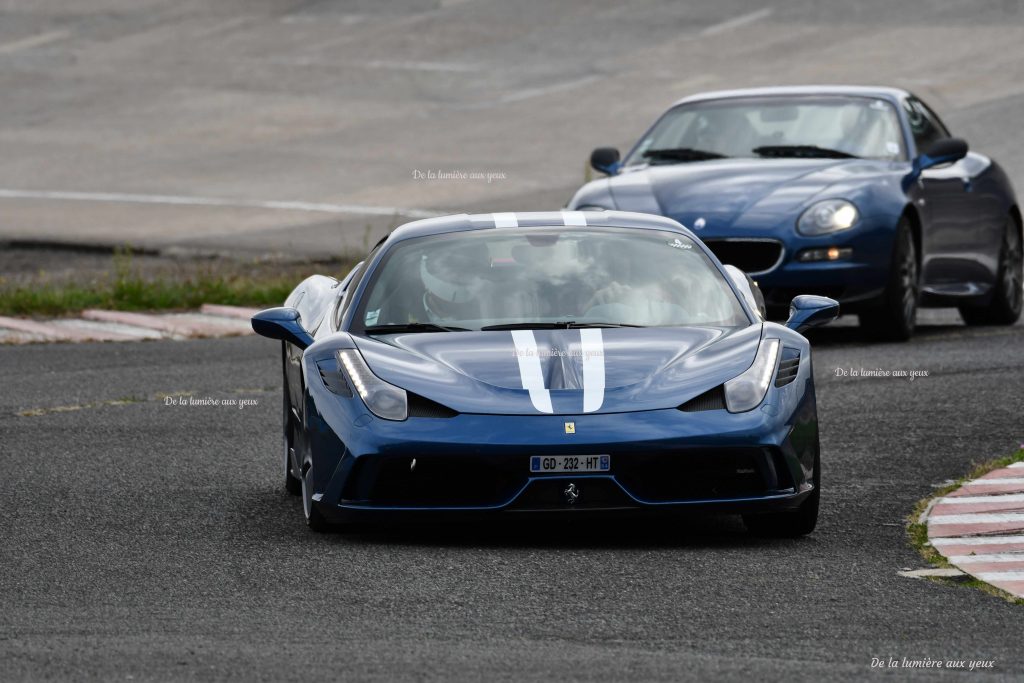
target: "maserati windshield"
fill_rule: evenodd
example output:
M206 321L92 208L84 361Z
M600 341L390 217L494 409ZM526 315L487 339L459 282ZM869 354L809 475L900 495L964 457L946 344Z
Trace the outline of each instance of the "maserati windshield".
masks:
M681 234L650 229L594 228L506 228L461 232L411 239L396 244L377 267L357 309L353 330L371 334L558 327L671 326L746 326L750 321L725 279L696 243Z
M903 138L895 109L889 102L880 99L848 96L773 96L712 100L681 105L669 110L655 125L624 162L625 166L672 164L731 157L762 158L864 158L880 160L901 160L905 158Z

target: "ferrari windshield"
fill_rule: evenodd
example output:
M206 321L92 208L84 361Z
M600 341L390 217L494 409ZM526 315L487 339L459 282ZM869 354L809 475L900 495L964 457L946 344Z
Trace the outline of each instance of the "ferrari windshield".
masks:
M711 100L680 105L668 111L655 125L624 162L625 166L649 165L688 162L730 157L765 158L795 157L842 158L854 157L881 160L901 160L905 158L904 143L895 108L886 100L864 97L842 96L766 96Z
M378 266L356 310L353 330L369 333L502 329L521 327L626 326L744 326L750 323L734 292L698 245L679 233L642 229L601 228L504 228L452 233L406 240L392 247Z

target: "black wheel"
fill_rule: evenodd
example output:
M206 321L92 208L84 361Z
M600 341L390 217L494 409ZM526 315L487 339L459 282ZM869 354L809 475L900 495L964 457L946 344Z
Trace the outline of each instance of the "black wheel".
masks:
M301 495L301 482L292 472L294 441L293 424L289 394L287 384L287 377L285 377L283 403L284 408L283 415L283 471L285 490L292 495Z
M759 536L792 538L810 534L816 527L820 503L820 455L815 459L814 482L814 490L802 504L795 510L775 513L755 514L743 515L744 524L751 533Z
M979 307L963 306L959 308L962 319L969 325L1012 325L1020 318L1024 297L1024 290L1022 270L1024 266L1024 253L1022 249L1021 228L1013 217L1009 217L1005 229L1002 247L1000 252L999 269L995 289L987 306Z
M304 469L301 481L301 492L303 504L303 510L307 526L312 530L320 533L330 531L330 525L314 505L312 500L313 492L313 472L312 465L308 464Z
M291 464L292 450L287 435L284 439L284 476L285 488L288 493L292 495L301 495L301 481L291 473Z
M906 341L913 335L920 292L920 282L917 249L914 241L911 223L905 215L900 221L897 227L889 279L881 304L860 313L859 318L861 325L870 337L877 340L896 341Z

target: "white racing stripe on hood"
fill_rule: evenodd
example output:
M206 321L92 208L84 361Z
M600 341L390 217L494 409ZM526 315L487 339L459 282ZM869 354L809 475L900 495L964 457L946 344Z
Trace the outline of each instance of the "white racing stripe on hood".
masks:
M561 211L563 222L565 226L587 226L585 213L578 211L565 211Z
M581 343L584 398L583 413L596 412L602 406L605 392L605 371L603 342L601 329L581 329Z
M534 333L529 330L513 330L512 334L522 385L528 392L535 409L543 413L553 413L550 390L545 386L541 362ZM581 356L583 380L583 413L596 412L603 405L606 379L602 333L600 329L581 329L580 333L581 337Z
M539 354L533 332L529 330L513 330L511 332L515 346L517 360L521 377L523 388L529 391L531 402L538 411L544 413L553 413L550 392L544 385L544 381Z
M491 215L496 228L518 227L518 221L515 213L495 213Z

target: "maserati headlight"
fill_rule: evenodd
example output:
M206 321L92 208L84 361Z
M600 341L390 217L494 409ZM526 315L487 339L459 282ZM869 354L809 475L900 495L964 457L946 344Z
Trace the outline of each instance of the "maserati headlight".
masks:
M382 380L372 373L357 349L344 349L337 352L338 359L351 383L369 410L382 419L401 421L406 419L408 415L406 391Z
M797 221L797 229L801 234L812 236L832 233L850 228L856 223L859 215L855 206L848 201L840 199L830 199L817 202L806 209Z
M775 371L779 348L779 339L767 339L762 341L752 365L740 375L724 383L726 405L729 412L736 413L748 411L758 406L763 401Z

